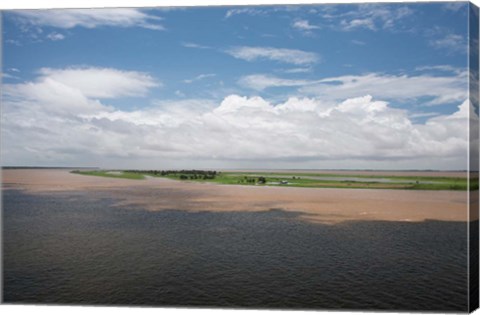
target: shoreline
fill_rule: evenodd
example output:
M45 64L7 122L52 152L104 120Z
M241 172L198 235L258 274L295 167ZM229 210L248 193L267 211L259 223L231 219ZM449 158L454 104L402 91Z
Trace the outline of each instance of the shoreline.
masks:
M461 177L466 178L468 174L468 171L461 171L455 170L451 171L447 171L431 170L433 171L420 170L416 171L412 170L341 170L304 170L300 169L298 170L290 169L286 170L268 169L246 169L242 170L238 169L224 170L223 169L219 171L226 172L241 173L246 172L253 173L257 172L294 174L321 174L336 175L334 174L343 175L350 175L395 176L414 176L437 177Z
M436 177L455 177L466 178L470 172L466 170L353 170L341 169L337 170L321 169L249 169L211 169L207 168L206 171L212 171L236 173L254 173L259 172L263 173L304 174L322 174L355 175L388 176L403 176ZM2 171L17 170L67 170L71 171L76 170L110 170L97 167L40 167L18 166L5 166L1 168ZM131 169L112 169L112 170L127 171ZM142 169L139 171L147 171L150 169ZM181 169L173 169L177 171Z
M35 194L83 191L95 192L98 196L108 196L118 201L115 205L141 207L149 211L158 211L173 209L196 212L201 211L227 212L232 211L268 211L273 209L300 212L302 219L313 222L333 224L351 220L374 220L416 222L427 220L454 221L468 221L467 191L434 191L332 188L307 189L298 187L223 185L211 183L185 182L162 178L149 178L139 181L125 179L71 174L68 170L62 169L49 170L45 169L14 169L7 169L2 171L2 190L19 188L28 193Z

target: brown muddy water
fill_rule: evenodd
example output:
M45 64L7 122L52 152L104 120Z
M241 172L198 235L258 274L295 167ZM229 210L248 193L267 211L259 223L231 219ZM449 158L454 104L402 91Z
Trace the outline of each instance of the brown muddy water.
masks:
M119 190L93 185L99 181L85 175L78 181L93 181L83 188L34 190L22 184L4 181L3 200L3 295L5 303L50 304L243 307L260 308L401 310L467 311L467 220L440 220L436 218L408 221L344 217L340 220L310 220L311 214L261 202L248 211L233 207L225 210L201 208L204 203L197 201L210 199L194 190L190 192L189 201L174 203L167 196L175 196L175 189L166 194L153 194L162 207L153 211L147 207L149 203L127 202L118 196L140 188L123 188ZM377 208L385 204L370 202Z

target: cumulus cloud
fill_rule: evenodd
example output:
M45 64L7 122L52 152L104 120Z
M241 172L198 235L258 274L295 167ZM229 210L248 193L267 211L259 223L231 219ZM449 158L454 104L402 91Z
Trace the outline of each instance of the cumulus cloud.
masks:
M161 20L160 17L146 13L139 9L127 8L117 8L113 9L65 9L43 10L24 10L12 11L19 19L22 23L38 26L48 26L66 29L77 27L94 28L101 26L132 27L140 27L155 30L164 30L164 27L157 22Z
M463 100L455 113L427 119L425 123L417 124L410 120L408 111L392 108L388 103L369 96L355 97L336 102L326 102L321 97L291 98L284 102L275 104L263 98L229 95L219 103L209 100L188 99L179 101L160 100L138 110L126 111L110 106L97 99L98 93L74 80L56 80L54 75L48 78L48 71L43 71L36 81L7 86L2 125L3 146L2 157L5 164L50 165L96 165L106 167L233 167L241 165L255 165L259 167L327 167L412 168L465 168L468 144L467 125L468 115L474 115L469 102ZM125 94L110 92L117 98Z
M312 64L320 61L320 56L315 53L294 49L290 49L267 47L238 46L240 47L232 47L225 52L236 58L248 61L252 61L264 59L297 65L303 65Z
M71 119L78 122L79 116L94 112L110 110L113 108L102 103L97 99L104 99L144 95L148 89L159 85L156 81L147 74L136 72L119 70L107 68L80 68L52 69L44 68L39 71L39 75L35 81L15 84L4 84L3 91L5 102L5 118L6 122L28 126L35 126L44 125L46 129L62 122L67 122ZM48 122L55 121L52 125ZM63 128L69 128L66 124ZM62 119L67 116L67 120Z
M324 97L329 99L348 98L360 95L370 94L378 98L403 101L416 99L422 97L429 97L433 99L423 104L429 105L436 105L455 102L460 102L466 98L467 88L467 71L451 76L441 76L421 75L417 76L401 75L389 75L374 73L363 75L350 75L323 79L316 84L312 84L299 88L301 92Z
M241 77L238 82L241 86L260 91L271 88L280 87L297 87L299 93L307 95L320 97L325 100L341 100L367 94L381 99L401 101L413 100L424 97L432 98L428 101L424 101L423 105L438 105L455 102L460 102L466 98L467 91L468 73L464 70L455 69L452 75L445 76L421 75L414 76L408 75L391 75L379 73L373 73L362 75L350 75L313 80L297 79L288 79L266 74L254 74ZM445 67L426 67L421 70L453 70Z
M18 93L25 95L29 95L28 91L32 91L38 88L40 93L42 86L56 86L70 89L90 98L112 98L128 96L144 96L150 88L162 85L148 74L134 71L124 71L111 68L83 67L73 67L63 69L43 68L39 70L39 76L36 82L31 82L23 84L5 86L6 90L8 94Z

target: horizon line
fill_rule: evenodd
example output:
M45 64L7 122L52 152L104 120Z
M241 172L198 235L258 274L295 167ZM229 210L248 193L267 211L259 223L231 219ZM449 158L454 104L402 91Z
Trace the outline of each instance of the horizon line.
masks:
M104 168L96 166L1 166L1 169L90 169L113 170L184 170L203 170L201 169L210 170L222 170L227 171L231 170L246 171L250 170L255 171L269 170L276 171L280 170L291 171L378 171L376 172L382 171L386 172L390 171L401 172L468 172L468 169L447 170L437 169L383 169L361 168L354 168L350 169L344 168L217 168L219 169L211 168L168 168L164 169L148 168Z

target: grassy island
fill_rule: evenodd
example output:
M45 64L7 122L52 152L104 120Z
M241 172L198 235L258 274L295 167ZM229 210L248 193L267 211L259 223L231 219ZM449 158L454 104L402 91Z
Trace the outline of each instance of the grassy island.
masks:
M240 172L205 170L92 170L89 171L77 170L72 172L77 174L129 179L144 179L147 177L157 177L183 181L206 182L221 184L234 185L276 186L287 187L330 188L406 189L409 190L467 190L467 178L457 177L419 176L398 176L368 175L328 174L319 172L303 173L261 172ZM471 189L478 189L478 187L471 187Z

